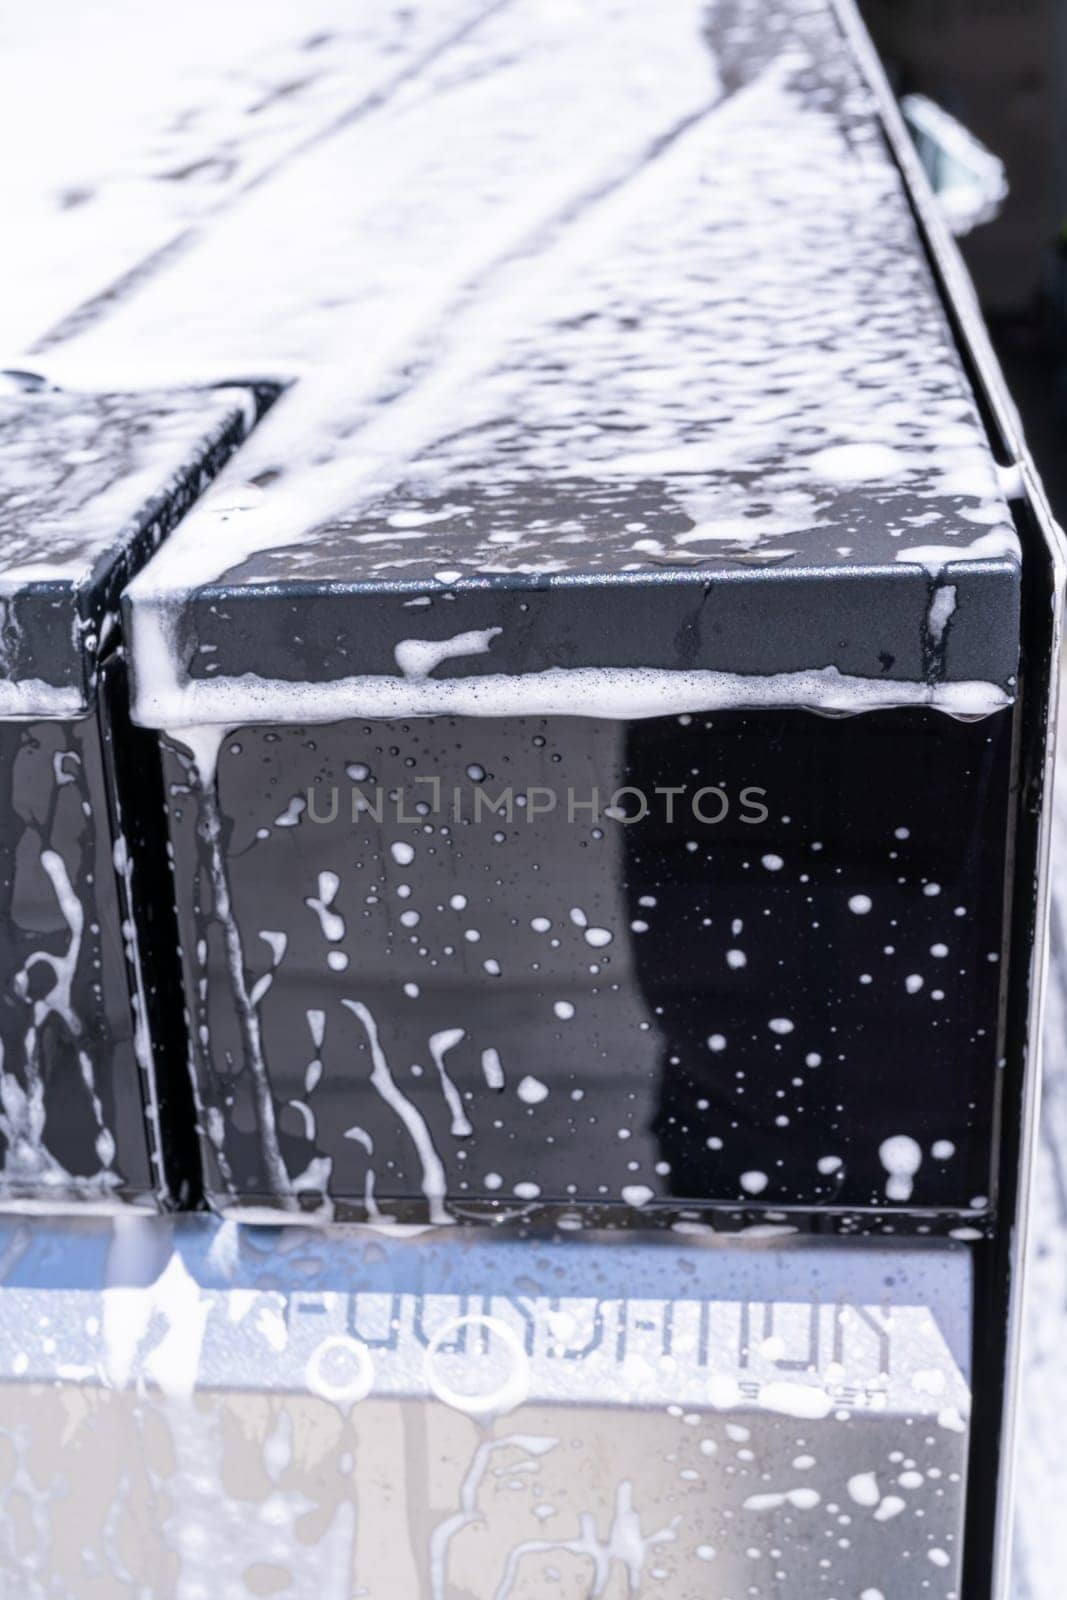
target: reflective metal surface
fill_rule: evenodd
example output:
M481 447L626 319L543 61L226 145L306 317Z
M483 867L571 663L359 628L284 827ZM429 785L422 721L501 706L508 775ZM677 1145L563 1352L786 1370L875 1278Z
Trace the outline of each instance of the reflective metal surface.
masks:
M512 1211L538 1204L595 1206L631 1222L647 1206L753 1205L957 1213L982 1226L994 1203L991 1147L1003 1052L1005 886L1013 728L1010 712L963 724L932 713L882 712L844 720L766 711L614 723L586 718L450 719L233 731L220 750L216 794L203 792L180 745L166 754L167 803L207 1189L219 1210L237 1204L432 1218L476 1205Z
M153 743L130 724L125 659L117 646L118 593L241 439L255 407L236 391L132 395L64 393L23 375L0 394L0 1206L174 1204L195 1194L180 1012L173 989L175 934L160 817L162 787Z
M456 1229L402 1240L370 1229L240 1230L229 1224L126 1219L111 1227L74 1223L3 1230L0 1300L0 1576L22 1596L214 1600L250 1595L497 1600L628 1595L893 1595L895 1600L947 1600L958 1593L969 1408L970 1263L963 1247L854 1247L755 1241L506 1239Z
M381 7L301 45L301 71L267 72L265 161L194 106L173 118L163 148L226 151L219 190L190 197L202 160L145 180L164 243L137 224L111 258L125 270L100 293L90 280L35 348L88 396L89 440L70 440L64 401L52 432L72 514L108 465L92 455L117 370L139 388L265 373L293 387L131 594L139 714L165 750L194 1078L211 1201L235 1217L406 1213L530 1227L542 1203L563 1237L241 1229L233 1222L11 1223L0 1290L0 1572L30 1596L411 1595L413 1600L751 1596L882 1599L1006 1595L1015 1362L1043 959L1048 743L1062 574L1058 548L961 270L851 6L694 0L655 13L639 0L568 6L451 0L441 7ZM4 1033L3 1130L49 1168L63 1123L61 1200L101 1168L112 1201L107 1095L87 1068L99 937L138 1002L161 991L123 920L167 952L154 755L122 722L121 666L112 682L109 831L78 822L69 749L30 806L13 783L15 1039ZM607 773L723 790L730 822L562 830L557 806L530 828L539 761L579 758L569 718L596 729L578 800ZM340 835L329 797L378 778L397 790L427 752L464 787L516 782L518 817L411 821ZM69 619L104 624L127 572L116 567L88 605L9 607L3 687L35 718L28 666L85 709ZM739 775L762 726L774 732L772 832L750 851ZM787 1228L955 1231L946 1246L783 1239ZM790 719L874 708L791 741ZM618 1217L682 1230L587 1236ZM725 1243L710 1230L748 1224L759 1205L764 1236ZM45 1091L38 1093L35 1048L59 1042ZM302 69L321 47L344 83ZM120 452L119 498L137 478L137 457Z

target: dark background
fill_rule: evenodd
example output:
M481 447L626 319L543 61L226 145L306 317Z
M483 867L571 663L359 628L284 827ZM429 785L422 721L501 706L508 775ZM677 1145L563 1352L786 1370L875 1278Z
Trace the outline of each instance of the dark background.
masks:
M1067 0L860 0L861 8L897 93L924 93L954 115L1005 163L1011 192L998 217L959 240L1057 518L1067 520L1067 236Z

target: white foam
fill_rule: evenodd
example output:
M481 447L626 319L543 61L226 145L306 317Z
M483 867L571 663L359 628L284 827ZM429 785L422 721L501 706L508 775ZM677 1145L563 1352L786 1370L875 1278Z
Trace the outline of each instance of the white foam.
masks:
M500 626L479 630L470 630L443 640L404 639L396 644L394 651L396 664L405 676L413 678L426 678L445 660L488 653L493 639L504 631Z
M219 677L188 686L176 624L189 593L271 550L270 582L315 581L319 530L340 520L340 567L388 584L421 561L416 600L442 606L445 588L475 573L584 571L599 529L490 526L483 537L450 527L446 506L471 488L506 507L509 485L587 475L621 496L635 476L661 478L669 517L621 552L622 570L648 569L648 554L806 560L805 532L820 559L835 548L843 489L872 499L902 561L936 564L1018 551L974 399L945 329L897 171L886 155L875 111L828 28L826 76L842 71L860 108L845 137L840 110L796 89L799 39L736 92L723 95L697 0L656 15L636 0L609 7L531 7L486 20L464 54L434 69L449 89L383 102L246 193L180 260L51 353L52 370L72 381L169 382L255 370L297 380L130 591L139 719L156 728L222 721L334 720L340 715L427 715L459 709L479 690L431 681L449 641L406 638L399 647L410 694L358 677L299 695L295 685ZM797 703L831 710L920 703L980 715L1005 701L991 685L837 684L844 699L796 678ZM784 688L718 681L655 691L660 711L791 703ZM945 530L943 547L906 546L922 516ZM600 702L654 692L634 675L628 687L599 681ZM376 506L397 547L372 544L382 530L358 525ZM556 704L584 695L584 679L561 681ZM454 636L482 653L492 629ZM416 505L379 504L401 489ZM293 238L308 271L293 271ZM481 699L505 689L487 676ZM557 695L547 680L530 697Z
M22 678L16 679L0 678L0 718L7 720L58 720L74 717L84 713L87 707L86 697L81 689L73 686L55 686L39 678Z
M880 1502L881 1496L876 1475L872 1470L851 1476L846 1485L849 1496L855 1504L865 1508L873 1508Z
M618 720L634 720L685 712L793 706L820 711L849 712L904 706L929 706L963 718L984 717L1011 704L1011 696L995 684L972 681L934 684L854 677L828 665L811 671L752 676L706 670L678 671L643 668L555 668L528 674L498 674L438 680L366 675L315 683L269 679L254 674L177 683L169 672L138 676L134 719L141 725L159 728L188 744L190 730L212 725L228 728L281 722L320 724L353 719L390 719L445 715L476 717L575 715ZM145 637L145 615L134 621L135 640Z
M895 554L896 561L922 566L932 577L939 577L947 565L963 562L1006 560L1017 564L1021 562L1021 548L1017 534L1009 524L992 530L968 542L932 544L899 548Z
M782 1413L798 1419L817 1420L828 1416L834 1407L834 1401L825 1389L808 1384L783 1380L769 1382L761 1386L757 1403L763 1408Z
M927 618L927 628L932 644L937 648L942 644L947 626L957 607L957 585L941 585L936 589L928 607Z
M451 1117L451 1131L454 1137L461 1138L471 1136L473 1128L465 1112L458 1092L445 1065L445 1055L466 1037L465 1030L461 1028L451 1028L434 1033L428 1043Z
M886 1194L890 1200L905 1202L911 1198L914 1178L922 1162L922 1151L917 1141L908 1135L898 1134L885 1139L879 1147L879 1157L887 1173Z
M422 1190L428 1202L431 1223L446 1224L452 1222L445 1206L446 1186L445 1170L435 1148L427 1125L420 1112L402 1092L396 1083L381 1045L376 1023L368 1008L361 1002L345 998L341 1003L355 1014L363 1026L371 1053L372 1063L371 1083L385 1102L391 1107L405 1127L415 1146L422 1168Z
M505 1086L505 1074L498 1051L492 1047L482 1050L481 1059L484 1079L489 1088L496 1091L502 1090Z

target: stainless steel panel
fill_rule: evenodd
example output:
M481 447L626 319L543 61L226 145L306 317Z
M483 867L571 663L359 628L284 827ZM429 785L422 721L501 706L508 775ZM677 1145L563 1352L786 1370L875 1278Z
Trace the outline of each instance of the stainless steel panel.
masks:
M208 1220L130 1219L11 1224L0 1235L5 1266L0 1315L0 1592L26 1596L206 1600L252 1595L373 1600L575 1600L631 1597L944 1600L958 1594L969 1402L970 1257L962 1245L862 1245L776 1238L605 1236L523 1240L457 1230L402 1236L366 1228L264 1229Z

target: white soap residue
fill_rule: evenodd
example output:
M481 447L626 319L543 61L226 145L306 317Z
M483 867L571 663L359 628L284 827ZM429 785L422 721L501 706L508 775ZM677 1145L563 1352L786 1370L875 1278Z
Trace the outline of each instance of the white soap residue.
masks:
M871 443L856 443L827 448L808 458L806 466L813 475L825 478L837 484L848 485L896 479L907 471L909 463L899 452L888 446Z
M482 1050L481 1059L483 1074L487 1087L495 1091L502 1090L505 1086L505 1074L498 1051L494 1048L490 1047Z
M864 1508L873 1508L879 1504L881 1497L876 1475L873 1471L853 1475L847 1482L847 1492L854 1503Z
M934 578L940 577L947 565L955 563L997 560L1020 564L1022 558L1021 545L1013 527L1009 524L979 536L972 540L955 544L905 546L895 552L896 561L922 566Z
M470 1136L473 1132L472 1126L463 1108L462 1101L445 1065L444 1056L467 1036L463 1028L451 1028L434 1033L429 1040L430 1053L436 1067L444 1096L452 1119L451 1130L454 1137L461 1138Z
M583 716L620 720L636 720L685 712L786 707L841 712L926 705L963 718L982 718L1011 704L1011 696L999 685L972 681L929 683L853 677L830 665L809 671L750 676L706 670L681 671L640 668L554 668L534 673L433 679L369 675L322 682L281 681L250 674L218 679L179 680L166 666L166 648L154 639L151 615L134 612L135 649L156 666L137 675L136 721L168 731L185 743L189 731L220 718L226 728L269 723L324 723L354 719L388 720L433 716L504 717L573 715L578 705Z
M291 798L286 807L275 819L275 826L288 828L298 826L307 807L305 796L296 795Z
M592 1583L587 1592L591 1600L605 1593L611 1580L614 1563L619 1562L626 1577L626 1592L633 1597L641 1593L647 1552L656 1546L674 1542L681 1517L676 1515L666 1526L651 1534L643 1534L640 1518L633 1504L633 1490L630 1481L622 1480L616 1490L614 1512L606 1537L600 1537L594 1517L587 1514L580 1517L580 1535L571 1539L519 1541L509 1552L501 1579L492 1600L511 1600L524 1558L530 1555L544 1556L556 1551L587 1559L592 1563Z
M267 944L271 952L271 965L276 968L283 961L288 945L288 935L282 931L260 930L259 935L260 939Z
M325 1012L319 1009L313 1008L307 1010L306 1016L312 1038L316 1051L321 1051L324 1040L326 1019Z
M841 503L859 497L902 561L923 559L906 538L924 514L938 521L951 558L986 559L969 532L1008 547L1012 527L970 387L947 331L899 176L885 149L876 109L831 22L807 21L750 58L748 81L721 80L699 0L653 13L639 0L604 7L486 6L465 24L416 10L400 30L385 12L357 51L346 28L325 30L328 61L339 51L345 72L314 71L270 95L256 124L271 129L271 158L256 160L250 122L217 159L203 117L176 115L118 142L93 177L92 202L49 217L51 261L65 281L86 241L97 187L122 204L123 229L95 227L94 285L131 274L112 294L93 294L45 340L49 373L73 385L205 382L252 372L293 382L242 453L130 589L138 718L153 726L463 712L430 694L453 686L432 676L459 646L483 654L492 628L399 644L400 683L418 704L357 674L319 687L210 674L190 684L180 612L190 593L229 574L235 583L378 582L437 622L454 586L506 576L653 574L658 564L716 562L712 576L746 576L762 562L847 563ZM1004 685L908 685L838 682L845 706L924 703L968 714L1005 703ZM734 704L822 704L763 681L658 687L657 710ZM586 709L583 680L525 686L524 706L557 693L563 710ZM366 88L353 115L302 122L355 76ZM515 485L563 485L568 493L516 507ZM488 676L475 714L512 714ZM598 688L601 701L647 696L647 683ZM616 528L617 504L646 499ZM13 328L36 321L11 307Z
M763 1384L759 1390L758 1403L762 1408L779 1412L801 1420L818 1420L829 1415L834 1408L834 1401L825 1389L813 1385L781 1380Z
M935 649L940 649L943 643L947 626L956 609L957 601L957 585L943 584L936 588L929 604L927 615L927 629L931 643Z
M243 938L232 900L222 837L222 817L216 785L216 768L223 729L199 725L182 733L182 740L192 751L197 778L213 895L213 915L222 927L230 987L235 1007L259 1125L259 1139L267 1180L281 1210L296 1210L299 1201L278 1140L277 1114L264 1052L258 1004L248 988ZM220 1162L226 1161L220 1140L216 1144ZM219 1106L210 1106L210 1114L219 1114ZM330 888L330 875L326 875L326 888Z
M404 1125L416 1149L422 1168L422 1190L428 1202L431 1223L446 1224L451 1222L445 1203L447 1188L445 1170L435 1148L428 1128L420 1112L403 1094L397 1086L380 1043L377 1026L371 1013L363 1003L346 998L342 1002L360 1021L366 1034L372 1058L371 1084Z
M770 1491L750 1495L743 1502L743 1509L757 1512L778 1510L787 1504L799 1510L814 1510L821 1502L821 1497L818 1491L804 1486L778 1492Z
M74 686L57 686L37 677L20 679L0 678L0 719L31 719L54 720L73 718L84 714L87 708L86 696L82 690Z
M879 1147L879 1156L882 1164L889 1176L886 1185L886 1196L891 1200L904 1202L911 1198L914 1178L922 1162L922 1151L917 1141L908 1135L898 1134L884 1140Z
M167 1191L167 1175L164 1169L159 1095L155 1058L149 1026L148 994L140 946L140 931L133 914L134 898L134 868L124 832L118 831L112 850L112 863L121 881L125 900L121 931L126 959L133 979L130 996L133 1019L133 1047L142 1079L145 1115L150 1127L150 1156L155 1182L161 1195ZM121 830L123 824L121 802L116 795L117 823ZM4 1099L2 1073L0 1073L0 1106Z
M318 917L323 937L331 943L339 942L344 938L346 927L344 918L330 909L340 887L339 875L331 871L323 871L318 876L318 896L307 896L304 902Z
M59 954L44 950L32 951L11 978L12 993L28 1006L29 1017L23 1039L23 1077L6 1070L2 1045L0 1049L0 1127L7 1144L0 1185L15 1192L9 1203L21 1203L20 1192L38 1190L47 1206L47 1195L79 1194L85 1204L104 1203L120 1181L112 1169L115 1153L114 1137L104 1124L102 1103L96 1085L95 1068L81 1020L74 1008L72 990L83 948L86 914L61 854L47 847L39 852L40 867L48 880L69 936L66 950ZM68 1035L75 1041L79 1071L96 1125L95 1150L102 1167L91 1179L74 1178L48 1148L45 1138L45 1088L41 1044L46 1022L54 1014L60 1018ZM43 968L51 972L51 983L34 994L30 976Z
M210 1306L177 1251L170 1254L162 1271L145 1285L129 1286L126 1277L144 1278L142 1241L148 1252L148 1266L154 1242L143 1218L116 1218L114 1242L109 1261L109 1282L103 1293L103 1335L106 1381L116 1388L127 1388L140 1373L157 1383L166 1396L189 1399L198 1383L201 1350Z
M401 641L395 646L394 655L398 667L406 677L426 679L443 660L488 653L493 639L502 632L502 628L498 626L482 630L471 630L440 641L409 639Z
M461 1485L458 1510L436 1525L430 1537L429 1547L430 1567L430 1600L448 1600L448 1553L452 1540L467 1527L484 1522L484 1514L479 1505L479 1492L493 1456L498 1451L518 1450L534 1460L546 1454L557 1446L559 1441L555 1436L512 1434L496 1439L485 1439L480 1441Z

